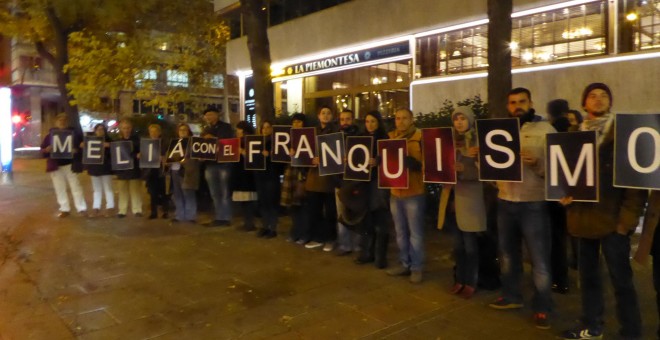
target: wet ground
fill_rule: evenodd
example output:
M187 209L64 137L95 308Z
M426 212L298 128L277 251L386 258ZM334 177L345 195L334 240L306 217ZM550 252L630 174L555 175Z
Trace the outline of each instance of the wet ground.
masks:
M71 217L59 220L55 215L57 208L50 180L44 172L44 160L15 160L14 184L0 187L0 339L354 339L554 339L561 329L573 326L580 310L579 289L573 285L568 295L554 295L557 308L552 317L552 330L538 330L533 327L529 307L516 311L493 311L486 305L498 296L497 292L481 291L470 301L449 294L452 263L448 236L429 227L427 235L427 265L423 283L415 285L402 278L392 278L374 267L354 265L351 257L340 257L318 250L312 250L284 241L290 220L281 217L282 231L276 239L267 240L230 228L207 228L197 225L130 217L124 219ZM635 267L647 338L653 338L658 321L649 268ZM609 288L606 313L608 318L606 338L616 338L612 292ZM82 175L89 202L91 195L89 179ZM528 272L525 278L527 299L532 294ZM391 242L390 264L396 256L396 246Z

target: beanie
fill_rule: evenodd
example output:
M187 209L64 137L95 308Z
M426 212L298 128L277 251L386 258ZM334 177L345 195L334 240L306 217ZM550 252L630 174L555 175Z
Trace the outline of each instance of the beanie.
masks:
M590 83L584 90L582 96L582 107L584 107L586 102L587 97L591 91L595 90L596 89L600 89L606 92L607 93L610 100L610 105L612 105L613 101L612 94L610 89L606 84L602 83Z

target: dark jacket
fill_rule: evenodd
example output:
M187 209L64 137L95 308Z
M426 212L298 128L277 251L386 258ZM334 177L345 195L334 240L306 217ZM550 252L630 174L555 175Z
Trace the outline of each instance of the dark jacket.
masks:
M255 180L268 181L273 181L280 182L280 177L283 173L284 169L284 163L272 162L271 159L270 154L272 151L272 140L269 135L265 141L264 150L269 152L269 156L265 158L266 169L262 171L255 171Z
M139 167L139 161L137 156L140 152L140 139L138 135L134 134L127 139L121 137L116 141L131 141L132 145L131 158L132 156L134 165L133 169L125 170L119 170L115 171L118 180L124 180L141 179L141 170Z
M312 192L333 193L335 188L332 176L319 176L319 170L318 166L309 168L305 185L305 190ZM335 124L330 123L324 128L317 127L316 132L317 136L320 135L335 133L339 131Z
M567 210L568 228L571 235L578 237L594 239L600 238L616 231L618 224L622 224L627 230L633 231L638 224L646 200L647 192L642 190L613 187L614 167L614 142L612 129L598 148L599 166L599 202L575 202L569 205Z
M58 170L59 166L63 166L71 164L73 172L78 173L82 172L83 168L82 161L82 154L80 151L79 146L82 142L83 138L82 134L76 132L75 128L69 127L68 129L74 130L74 135L73 142L74 152L73 159L54 159L50 158L50 153L43 152L44 149L51 146L52 140L52 134L53 130L58 130L55 128L51 128L48 133L43 140L40 146L43 154L43 157L47 158L46 168L46 172L50 172Z
M84 166L90 176L100 176L111 175L112 173L111 161L110 148L108 147L104 147L103 164L85 164ZM108 143L112 141L107 135L104 142Z

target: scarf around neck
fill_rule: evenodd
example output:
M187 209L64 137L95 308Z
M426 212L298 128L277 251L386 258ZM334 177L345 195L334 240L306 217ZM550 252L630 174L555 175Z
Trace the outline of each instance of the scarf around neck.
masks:
M417 128L413 125L411 125L407 130L403 131L395 130L394 137L398 139L409 139L417 130Z
M612 125L614 114L608 113L593 119L585 119L580 126L580 131L596 131L598 139L598 144L601 144L608 133Z

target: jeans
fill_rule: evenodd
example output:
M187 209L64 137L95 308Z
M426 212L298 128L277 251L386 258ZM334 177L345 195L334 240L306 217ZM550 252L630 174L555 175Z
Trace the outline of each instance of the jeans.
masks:
M567 244L567 230L566 209L558 202L552 201L547 203L551 227L552 238L551 253L551 268L552 282L560 287L568 287L568 267Z
M75 206L78 212L86 211L87 207L82 188L78 178L78 174L73 172L70 164L61 166L56 170L49 173L51 177L59 206L59 211L64 212L70 212L70 205L67 190L67 182L71 190L73 197Z
M337 222L337 246L340 251L357 251L359 242L359 236L356 232L349 229L343 224L341 222ZM343 210L343 205L339 198L339 189L335 189L335 195L336 207L338 212Z
M266 177L256 176L256 187L258 195L259 208L262 220L262 227L267 230L276 231L278 222L280 191L280 185L277 179Z
M535 294L533 300L533 310L537 312L548 313L552 308L550 262L551 232L548 218L546 202L542 201L536 202L514 202L498 200L498 209L499 246L502 260L502 273L503 297L513 302L522 302L521 278L523 273L522 258L522 241L525 241L532 264L532 275L535 287Z
M600 270L600 253L601 249L607 264L616 299L616 314L621 325L620 336L630 338L641 338L642 332L641 318L638 300L633 281L633 274L630 262L630 237L615 232L598 239L579 238L579 266L581 287L582 291L583 323L588 327L593 328L602 327L603 322L604 304L603 281Z
M404 198L390 197L390 208L395 228L397 244L399 248L399 260L403 266L413 271L421 271L424 260L424 221L425 199L424 195L420 195Z
M215 220L230 221L232 217L229 183L231 172L231 163L206 163L205 176L214 205L215 216Z
M180 176L178 171L171 171L173 197L175 205L175 218L180 221L191 221L196 219L197 208L196 195L196 190L190 189L183 189L182 186L183 178Z
M92 184L93 190L93 209L101 209L102 201L104 193L105 195L106 204L105 205L106 209L113 209L115 206L114 198L114 194L112 186L112 175L105 175L101 176L90 176Z
M456 282L476 288L478 280L479 260L478 237L478 232L469 232L461 231L456 225L454 232L454 253L456 264L455 272Z
M142 181L139 179L133 179L129 180L116 180L117 186L119 199L118 200L118 214L122 215L126 215L128 208L129 198L130 196L131 206L133 214L142 213L142 196L141 187Z
M336 233L337 215L335 197L334 193L316 192L306 191L305 206L307 210L307 216L308 220L306 225L301 232L301 238L307 241L315 241L323 243L335 241Z

